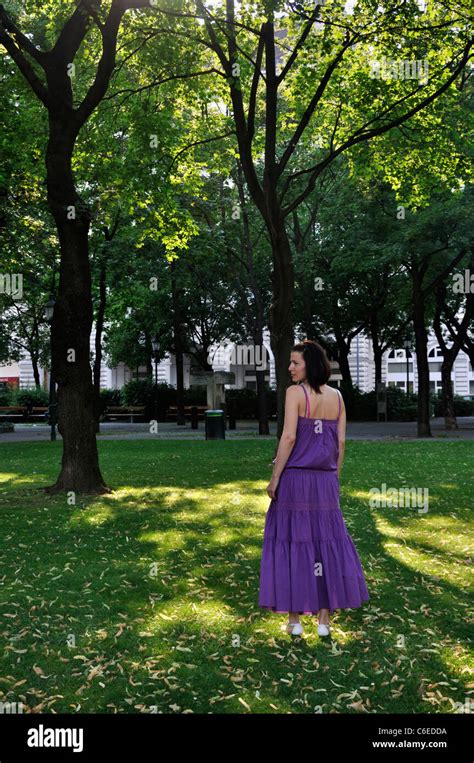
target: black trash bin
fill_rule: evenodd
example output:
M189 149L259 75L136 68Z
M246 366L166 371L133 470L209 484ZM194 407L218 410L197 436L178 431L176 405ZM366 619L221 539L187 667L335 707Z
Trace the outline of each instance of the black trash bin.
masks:
M220 409L214 410L205 410L205 439L213 440L218 439L225 439L225 426L224 411Z

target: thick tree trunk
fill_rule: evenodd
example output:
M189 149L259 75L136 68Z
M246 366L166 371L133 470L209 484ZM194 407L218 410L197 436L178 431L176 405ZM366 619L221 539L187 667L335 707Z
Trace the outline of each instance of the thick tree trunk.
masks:
M374 361L375 371L375 385L382 381L382 360L383 354L375 340L373 344Z
M294 343L294 335L292 321L293 298L294 292L294 276L290 245L287 236L283 219L277 218L275 225L272 229L273 269L272 275L273 297L269 313L269 328L272 351L274 355L277 390L277 439L279 440L283 431L286 390L291 381L288 369L290 361L291 349Z
M370 316L370 321L369 321L374 361L375 373L375 389L377 389L377 383L382 382L382 360L383 354L379 340L379 330L377 314L372 312Z
M436 309L433 323L433 327L441 350L443 354L443 360L441 368L443 412L445 420L445 429L450 430L458 429L457 419L455 414L451 376L453 366L464 341L466 340L474 311L474 294L467 293L464 316L461 322L453 322L448 309L444 324L449 327L449 332L452 343L449 348L444 336L442 315L447 306L447 281L442 281L438 286L436 292ZM474 253L471 258L471 265L474 264Z
M41 383L37 355L30 353L31 360L32 364L33 373L35 386L37 389L41 389Z
M418 376L418 389L417 432L419 437L432 437L429 418L429 396L430 392L429 385L428 337L425 325L425 312L424 297L421 288L419 288L416 274L412 273L414 281L413 296L413 320L416 348L416 352Z
M454 430L458 429L457 421L454 408L453 391L451 376L454 360L450 352L449 356L443 359L441 370L442 384L442 395L445 424L445 428L448 430Z
M263 345L263 331L265 324L265 310L261 292L255 272L251 231L245 196L242 169L238 161L236 167L236 179L242 212L243 248L246 259L249 282L255 301L255 316L250 319L251 330L254 346L261 348L262 353L261 357L266 359L267 352ZM265 369L259 371L256 365L257 411L259 426L259 435L269 435L269 430L267 401L265 383Z
M176 365L177 411L177 426L185 426L184 399L184 358L182 334L182 329L181 306L179 290L176 273L176 262L174 261L170 264L171 276L173 315L173 333L174 349Z
M62 121L55 121L50 115L50 131L46 157L48 202L57 227L61 253L59 288L52 324L52 368L58 387L58 427L63 439L63 451L61 471L55 484L47 492L72 491L82 493L102 493L108 491L100 471L95 433L94 394L90 362L90 337L93 316L88 248L89 212L76 193L71 170L71 159L75 136Z
M93 370L94 400L95 431L100 433L100 421L101 409L100 386L101 368L102 354L102 337L106 304L106 264L102 263L100 268L99 283L99 301L96 320L95 349L95 354Z
M348 357L350 356L345 341L341 340L342 341L337 341L338 353L337 359L342 377L342 383L347 391L353 391L353 383L350 368Z
M153 355L151 335L145 332L145 353L146 361L145 359L146 371L146 375L150 382L154 382L154 366L152 357Z

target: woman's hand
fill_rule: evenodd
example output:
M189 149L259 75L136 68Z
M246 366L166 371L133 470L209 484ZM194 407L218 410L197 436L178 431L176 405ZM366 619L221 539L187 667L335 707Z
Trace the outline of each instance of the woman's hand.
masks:
M267 491L268 495L271 499L276 499L276 491L278 487L279 481L279 477L272 477L271 481L270 482L267 487Z

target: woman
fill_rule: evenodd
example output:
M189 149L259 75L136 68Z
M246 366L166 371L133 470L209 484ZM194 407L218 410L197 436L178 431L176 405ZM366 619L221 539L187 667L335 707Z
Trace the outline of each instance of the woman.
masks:
M344 403L339 391L327 385L331 370L325 351L317 342L306 340L292 348L289 368L294 384L287 388L284 427L274 463L273 475L267 489L271 502L266 515L260 573L259 607L289 614L288 634L299 635L304 631L299 619L301 614L319 614L318 635L329 636L329 613L337 609L360 607L369 597L359 558L352 539L347 530L339 504L339 479L344 456L346 419Z

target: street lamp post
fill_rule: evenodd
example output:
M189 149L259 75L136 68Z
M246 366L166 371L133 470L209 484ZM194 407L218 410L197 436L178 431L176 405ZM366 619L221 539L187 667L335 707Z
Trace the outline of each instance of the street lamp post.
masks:
M406 372L407 378L406 389L407 399L409 395L409 352L411 347L411 343L409 339L404 341L404 345L406 352Z
M49 411L50 433L50 441L56 441L56 403L55 384L52 365L52 351L51 353L51 364L49 382ZM54 295L51 294L50 298L45 306L44 313L46 322L52 327L55 303Z
M154 358L155 376L154 381L154 418L158 423L158 410L157 391L158 375L157 371L159 351L160 347L157 335L153 336L151 341L153 354Z

